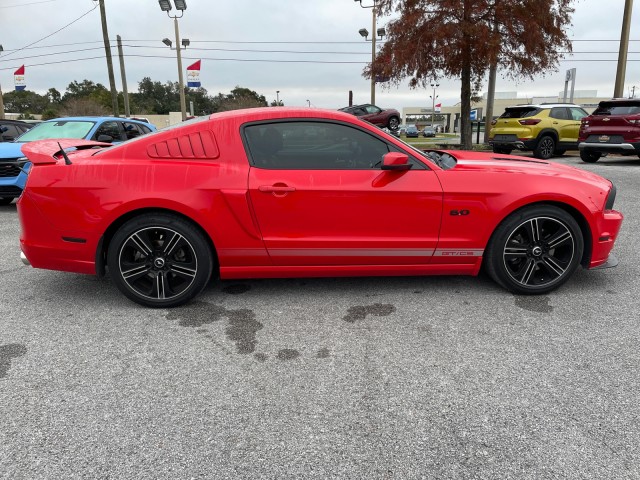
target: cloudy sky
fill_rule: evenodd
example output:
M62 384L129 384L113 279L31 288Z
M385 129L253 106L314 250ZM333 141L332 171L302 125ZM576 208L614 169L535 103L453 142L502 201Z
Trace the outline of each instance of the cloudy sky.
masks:
M362 8L352 0L186 0L188 8L179 22L181 36L190 39L191 45L183 54L183 67L202 58L201 82L210 94L227 93L237 85L254 90L271 101L277 96L287 105L312 106L324 108L338 108L347 104L349 90L353 91L355 103L369 102L370 84L360 73L371 57L371 44L362 40L358 33L359 28L371 29L371 10ZM13 70L25 64L27 89L43 93L52 86L63 93L70 82L88 79L109 87L98 4L91 0L0 0L0 43L5 50L0 55L0 84L4 92L13 89ZM599 96L612 96L625 0L577 0L571 28L568 33L573 42L574 53L561 61L559 71L518 82L498 78L497 92L518 92L519 97L552 96L563 90L566 69L576 68L576 90L597 90ZM174 39L173 21L159 8L157 0L105 0L110 41L115 47L116 35L122 36L129 91L137 92L137 83L146 75L156 82L177 81L176 53L161 43L162 38ZM377 88L376 103L384 107L431 106L430 91L401 87ZM640 96L640 6L636 5L631 24L630 51L626 74L625 95L636 85L636 96ZM437 94L443 105L454 105L460 101L460 84L456 78L441 78ZM113 48L116 83L118 90L122 88L117 49ZM389 18L381 17L377 25L382 27Z

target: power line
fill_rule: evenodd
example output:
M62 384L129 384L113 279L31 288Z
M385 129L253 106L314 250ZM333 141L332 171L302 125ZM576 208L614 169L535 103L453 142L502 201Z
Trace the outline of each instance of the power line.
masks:
M45 3L50 3L58 0L43 0L41 1L33 2L20 4L12 5L6 5L0 6L0 8L9 8L22 7L30 5L40 4Z
M4 54L3 58L13 54L17 52L32 46L39 42L48 38L63 30L71 25L75 23L90 13L97 8L97 5L90 10L85 13L71 22L50 34L26 46L19 49L13 50L5 55Z

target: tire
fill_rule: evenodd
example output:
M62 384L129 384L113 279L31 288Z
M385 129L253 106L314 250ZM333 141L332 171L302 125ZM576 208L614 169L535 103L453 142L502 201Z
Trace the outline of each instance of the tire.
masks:
M168 213L142 214L130 220L117 230L109 245L107 260L110 274L119 290L130 299L141 305L154 308L168 308L184 304L201 292L209 281L213 270L213 255L205 237L197 228L183 218Z
M493 148L493 152L497 154L511 154L511 153L513 149L509 147L502 146L496 145L494 144L492 148Z
M0 206L5 206L11 204L11 203L13 200L13 198L12 197L6 198L8 197L0 197Z
M549 135L543 135L539 140L533 152L534 157L545 160L551 158L554 154L556 142L555 142L554 138Z
M521 294L543 294L560 286L574 273L582 258L584 242L581 230L575 219L565 211L557 207L544 205L526 207L507 217L495 230L487 247L487 254L485 258L485 269L495 282L514 293Z
M585 150L581 150L580 152L580 156L583 161L587 163L595 163L601 158L602 154L598 152L594 152Z
M399 118L394 116L394 117L389 118L388 122L387 127L388 128L393 131L397 131L399 127Z

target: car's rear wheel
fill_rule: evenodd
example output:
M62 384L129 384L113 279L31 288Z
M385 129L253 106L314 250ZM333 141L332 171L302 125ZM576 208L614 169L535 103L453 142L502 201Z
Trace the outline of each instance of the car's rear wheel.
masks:
M485 266L487 272L496 282L514 293L523 294L539 294L548 292L563 284L573 273L579 265L584 250L584 242L581 230L575 219L565 211L557 207L545 205L527 207L515 212L501 223L494 233L487 247Z
M587 163L594 163L598 161L601 157L601 153L583 150L581 151L580 152L580 156L583 161Z
M204 235L192 224L178 216L164 213L142 214L126 222L115 234L110 243L107 257L109 272L120 291L133 301L145 306L161 308L178 306L185 303L200 293L210 279L213 268L213 256Z
M513 149L509 147L502 146L494 144L492 148L493 148L493 152L499 154L509 154L511 153Z
M2 206L9 205L13 200L13 198L1 197L0 198L0 206Z
M394 131L398 130L399 126L399 118L397 117L392 117L388 120L388 124L387 126L390 130Z
M533 151L534 157L541 159L548 159L552 157L554 153L556 144L554 138L548 135L545 135L539 139L538 143Z

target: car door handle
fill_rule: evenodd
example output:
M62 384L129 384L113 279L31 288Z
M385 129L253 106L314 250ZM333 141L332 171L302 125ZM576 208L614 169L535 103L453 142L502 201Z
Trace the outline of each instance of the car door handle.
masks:
M269 193L283 193L294 192L296 188L285 185L265 185L257 187L259 188L257 189L262 192Z

